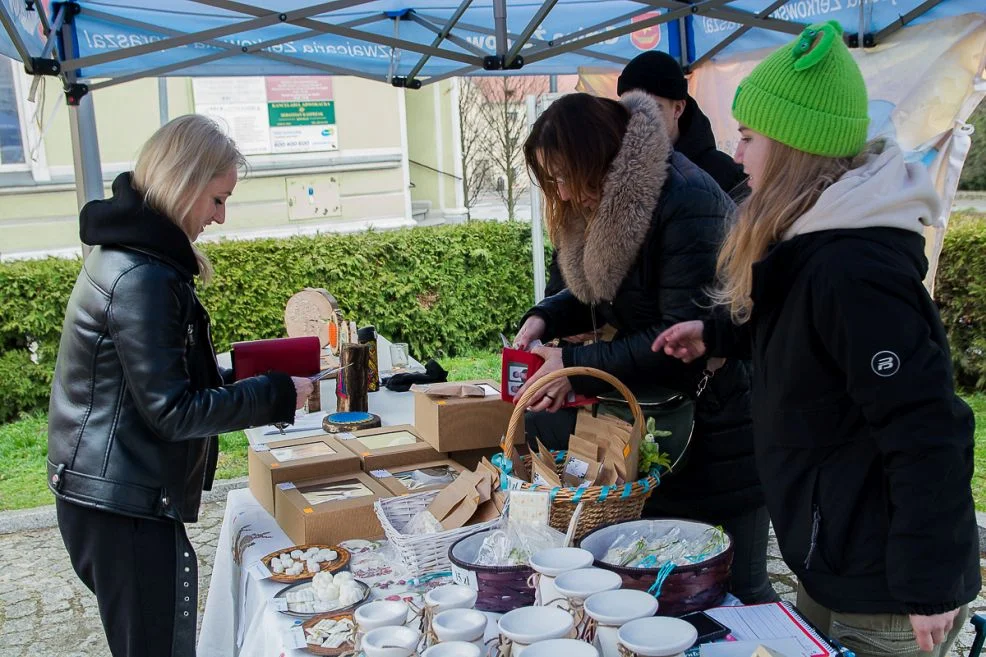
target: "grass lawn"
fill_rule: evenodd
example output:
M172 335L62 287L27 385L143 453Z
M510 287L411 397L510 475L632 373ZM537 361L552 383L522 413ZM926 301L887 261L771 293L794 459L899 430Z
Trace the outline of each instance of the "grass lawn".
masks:
M53 497L47 488L45 463L47 434L47 415L43 413L24 416L21 420L0 426L0 511L26 508L53 503ZM499 354L479 352L460 357L441 359L441 364L448 371L452 380L465 380L489 378L499 380ZM246 453L248 441L243 431L221 435L217 478L233 478L247 475L247 462Z
M47 430L47 416L41 413L24 417L19 421L0 426L0 510L19 509L53 503L53 498L46 486L45 462ZM977 510L986 512L986 405L986 394L977 393L964 397L976 414L975 476L973 480L973 489ZM451 380L464 380L490 378L499 380L499 355L481 352L459 357L442 359L441 364L449 371ZM242 432L221 435L217 478L231 478L245 476L247 472L246 450L249 442Z

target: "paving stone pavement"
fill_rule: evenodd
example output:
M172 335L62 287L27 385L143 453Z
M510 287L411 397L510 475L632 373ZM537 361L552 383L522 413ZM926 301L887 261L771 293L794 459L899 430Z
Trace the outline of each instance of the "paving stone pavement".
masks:
M94 596L82 585L74 574L57 528L29 530L0 535L0 657L110 657L100 622ZM205 603L224 510L224 501L204 504L198 524L188 525L189 538L195 546L200 568L200 622ZM768 568L775 590L786 600L794 602L797 582L780 557L776 542L772 534L768 551ZM966 657L973 638L971 626L967 624L953 651L955 656ZM986 614L986 591L971 605L974 611ZM981 554L981 569L986 580L986 558Z

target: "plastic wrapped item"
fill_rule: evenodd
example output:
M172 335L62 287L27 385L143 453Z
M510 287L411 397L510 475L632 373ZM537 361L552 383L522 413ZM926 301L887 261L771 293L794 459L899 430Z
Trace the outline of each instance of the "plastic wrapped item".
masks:
M546 525L538 525L512 522L508 520L502 529L493 530L480 547L476 561L477 565L492 566L507 566L526 565L533 554L546 549L564 546L565 535Z
M442 525L429 510L424 509L413 517L400 532L405 535L421 535L434 534L443 531Z
M681 529L676 526L669 528L663 527L654 531L634 531L619 534L609 547L603 559L604 563L633 568L655 568L665 564L686 565L709 559L723 552L727 548L729 541L722 527L712 527L697 536L687 539L682 537Z

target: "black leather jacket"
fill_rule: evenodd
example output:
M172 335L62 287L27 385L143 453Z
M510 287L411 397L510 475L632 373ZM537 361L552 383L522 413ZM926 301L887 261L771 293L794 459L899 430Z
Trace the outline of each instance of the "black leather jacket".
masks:
M49 411L48 485L64 501L133 516L195 521L203 489L210 489L217 462L219 433L280 421L293 421L296 394L289 376L274 373L228 384L229 373L219 369L211 341L209 317L195 294L194 277L199 268L186 235L171 221L147 208L130 185L130 174L123 174L113 183L114 198L87 204L80 217L82 242L96 246L87 258L69 300L58 354Z

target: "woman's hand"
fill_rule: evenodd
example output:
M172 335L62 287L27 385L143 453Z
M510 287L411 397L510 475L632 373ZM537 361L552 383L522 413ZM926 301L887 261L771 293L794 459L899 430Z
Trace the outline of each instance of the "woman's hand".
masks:
M561 408L572 388L568 378L562 378L552 382L539 390L529 402L528 409L532 411L544 411L555 412ZM540 346L531 351L545 360L544 364L525 383L520 389L514 399L518 399L537 380L564 367L562 359L562 350L558 348Z
M919 648L925 652L931 652L935 646L942 644L953 627L954 621L960 610L956 609L949 612L928 616L911 614L909 618Z
M663 351L667 355L681 360L688 363L705 355L706 349L703 339L704 324L699 319L676 324L664 331L657 337L652 345L652 351L657 352Z
M544 333L546 326L544 319L536 315L532 315L526 320L514 339L513 346L515 348L527 351L533 341L540 340Z
M291 377L296 390L296 409L300 409L304 407L308 399L314 391L314 386L316 385L307 378L301 377Z

